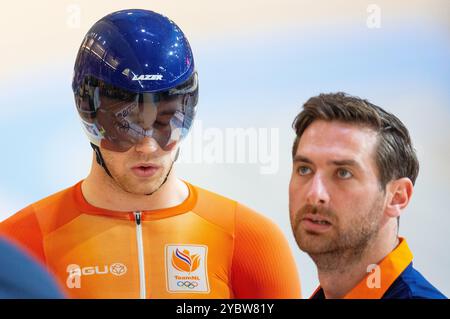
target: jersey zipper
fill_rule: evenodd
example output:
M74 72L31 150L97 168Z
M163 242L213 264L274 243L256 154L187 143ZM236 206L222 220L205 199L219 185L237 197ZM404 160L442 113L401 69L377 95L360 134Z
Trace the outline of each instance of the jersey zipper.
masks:
M142 228L141 221L142 213L138 211L134 213L136 225L136 234L138 253L139 276L140 290L140 298L142 299L146 299L146 285L145 274L144 251L143 243Z

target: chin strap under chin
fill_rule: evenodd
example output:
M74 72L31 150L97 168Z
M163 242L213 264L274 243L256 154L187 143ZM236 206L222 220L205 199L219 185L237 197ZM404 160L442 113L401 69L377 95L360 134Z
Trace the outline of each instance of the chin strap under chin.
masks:
M180 150L178 147L177 152L168 172L166 175L164 180L158 188L152 192L148 194L144 194L147 196L151 196L152 195L162 187L166 182L170 174L173 167L173 165L178 158Z
M90 143L90 144L96 155L96 160L99 165L102 166L106 173L114 180L114 179L106 165L106 164L102 156L100 149L96 144ZM145 195L149 196L153 194L157 191L165 184L172 169L173 165L178 158L179 154L179 147L177 151L177 152L168 172L166 175L164 180L158 188L154 191Z
M114 179L111 174L105 163L101 153L100 148L96 145L92 143L90 143L90 144L96 155L96 160L99 165L102 166L105 171L110 177Z

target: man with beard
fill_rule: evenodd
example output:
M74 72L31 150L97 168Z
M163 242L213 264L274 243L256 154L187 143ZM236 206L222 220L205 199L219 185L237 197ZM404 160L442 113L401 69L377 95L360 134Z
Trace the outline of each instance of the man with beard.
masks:
M409 204L419 169L419 164L407 129L398 118L365 100L342 93L320 95L309 99L295 119L293 124L296 134L292 152L293 166L289 189L290 220L295 238L300 249L308 253L317 266L320 285L311 298L368 298L372 299L387 298L446 298L435 288L412 266L412 255L404 238L398 237L399 217Z
M68 297L79 298L300 298L300 285L294 259L284 236L276 225L268 219L237 202L178 179L173 168L182 139L187 135L194 119L198 97L198 78L190 45L180 28L166 17L151 11L134 9L115 12L101 19L89 30L80 47L75 64L72 86L79 117L94 151L90 175L75 185L29 206L0 224L0 231L19 242L44 263L66 285Z

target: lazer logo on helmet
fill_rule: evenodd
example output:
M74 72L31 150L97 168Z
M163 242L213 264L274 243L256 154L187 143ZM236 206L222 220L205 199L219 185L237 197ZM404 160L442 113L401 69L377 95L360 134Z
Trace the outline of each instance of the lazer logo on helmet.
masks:
M132 81L141 81L150 80L155 81L162 80L163 76L164 75L158 74L144 74L142 75L134 75L132 79Z

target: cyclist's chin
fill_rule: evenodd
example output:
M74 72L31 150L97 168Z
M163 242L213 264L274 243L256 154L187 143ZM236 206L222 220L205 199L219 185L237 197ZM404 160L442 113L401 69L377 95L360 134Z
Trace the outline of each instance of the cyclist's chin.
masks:
M149 177L138 177L133 174L131 174L125 178L119 180L120 185L122 189L129 193L136 195L148 195L154 192L159 189L164 181L165 177L162 168L158 173L153 175Z

